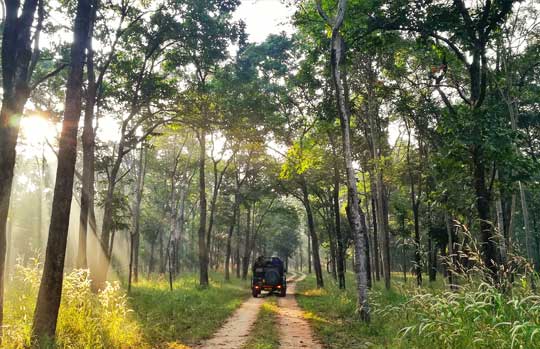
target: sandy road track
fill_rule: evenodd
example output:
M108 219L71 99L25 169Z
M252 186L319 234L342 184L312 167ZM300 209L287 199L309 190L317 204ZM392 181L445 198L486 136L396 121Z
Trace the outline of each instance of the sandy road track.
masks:
M252 328L256 320L262 305L265 301L264 295L262 298L250 298L241 305L218 331L214 335L213 337L205 341L201 345L194 347L200 349L226 348L229 349L241 349L246 343ZM297 275L293 272L287 282L293 282Z
M287 297L278 299L279 310L278 319L280 334L280 348L285 349L310 348L311 349L323 349L322 345L313 337L313 333L309 324L305 318L303 312L298 305L295 295L295 282L287 285ZM301 274L296 281L300 281L304 279L305 275Z

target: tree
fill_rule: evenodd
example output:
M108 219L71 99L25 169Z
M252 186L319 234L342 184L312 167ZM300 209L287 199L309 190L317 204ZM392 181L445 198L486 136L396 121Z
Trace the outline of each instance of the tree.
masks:
M36 307L32 329L32 338L38 342L54 338L62 290L64 263L71 206L74 174L75 170L78 125L81 114L83 75L86 48L89 35L91 16L94 7L98 6L97 2L89 0L78 0L74 28L74 39L71 48L71 56L70 71L66 87L66 96L64 117L58 153L58 166L52 208L52 213L43 272Z
M367 263L369 263L367 256L367 249L365 235L367 232L364 215L361 208L357 191L356 177L352 162L352 158L350 138L350 117L349 94L344 60L346 52L344 40L340 32L344 20L347 2L346 0L339 0L336 17L331 19L323 9L321 1L317 2L317 9L320 15L330 27L332 31L332 36L330 52L331 56L330 61L335 91L336 95L336 99L342 132L342 139L346 170L349 207L351 228L355 243L357 265L356 270L357 278L358 310L362 320L368 322L370 317L370 311L367 297L368 281Z
M184 17L181 23L176 23L178 48L169 55L171 67L194 65L195 71L189 74L189 87L184 96L184 103L189 104L184 106L183 113L189 115L189 119L183 120L196 130L200 148L199 157L199 239L199 281L201 286L205 287L209 286L208 273L208 265L209 261L207 241L207 203L205 169L206 157L206 136L217 116L216 110L217 106L212 103L209 88L209 83L219 64L227 59L227 46L243 38L243 24L232 20L230 15L239 4L238 0L219 1L215 0L208 0L202 1L191 0L177 4L180 5L172 10L183 13Z
M0 114L0 341L1 343L3 320L5 270L7 245L6 228L10 203L11 191L16 155L15 149L19 132L20 120L24 107L29 97L31 90L30 82L38 51L32 51L31 32L35 14L39 2L40 11L39 22L36 28L35 34L38 38L42 26L43 16L43 2L38 0L25 0L21 7L20 1L10 0L4 3L4 14L1 57L2 63L2 78L3 96Z

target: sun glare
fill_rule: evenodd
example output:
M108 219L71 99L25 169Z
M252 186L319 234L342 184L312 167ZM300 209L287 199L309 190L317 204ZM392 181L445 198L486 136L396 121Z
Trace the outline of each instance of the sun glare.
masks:
M21 130L23 134L25 143L30 146L39 145L43 144L47 140L50 142L57 136L58 132L57 128L49 121L40 116L33 115L25 117L21 120Z

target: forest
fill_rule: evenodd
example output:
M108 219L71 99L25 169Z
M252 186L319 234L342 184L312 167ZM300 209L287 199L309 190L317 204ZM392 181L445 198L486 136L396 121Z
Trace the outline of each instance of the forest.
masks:
M540 12L540 1L534 0L1 0L0 221L0 348L189 348L288 349L301 348L540 348ZM283 261L286 294L254 294L256 266L259 255Z

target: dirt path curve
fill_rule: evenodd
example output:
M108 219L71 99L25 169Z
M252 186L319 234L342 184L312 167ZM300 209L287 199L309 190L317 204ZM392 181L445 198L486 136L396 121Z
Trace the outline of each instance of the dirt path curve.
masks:
M295 295L295 289L296 283L291 283L287 285L287 296L284 298L279 298L278 303L279 307L278 322L281 336L280 341L280 349L295 349L299 348L322 349L323 347L318 341L314 339L312 331L308 321L303 317L304 313L298 305ZM304 279L305 275L301 274L296 281L300 281Z
M214 335L213 337L203 342L200 346L196 346L197 349L213 349L217 348L236 349L241 349L246 343L252 328L256 320L261 307L265 300L265 298L253 298L251 297L241 305L225 323ZM294 275L289 280L291 283L296 277L295 273L290 273Z

